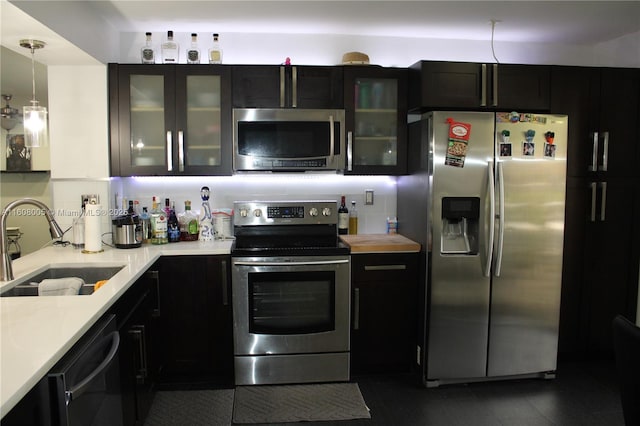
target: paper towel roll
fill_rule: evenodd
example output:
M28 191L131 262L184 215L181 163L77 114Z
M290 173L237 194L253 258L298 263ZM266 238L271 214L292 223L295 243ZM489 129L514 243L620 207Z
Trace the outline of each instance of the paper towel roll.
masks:
M101 204L86 204L85 209L85 218L84 253L96 253L102 251L101 230Z

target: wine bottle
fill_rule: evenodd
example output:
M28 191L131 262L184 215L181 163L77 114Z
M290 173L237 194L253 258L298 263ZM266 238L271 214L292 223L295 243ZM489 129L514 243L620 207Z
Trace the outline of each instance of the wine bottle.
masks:
M349 226L349 213L348 209L345 204L345 198L344 194L341 198L341 203L338 209L338 234L343 235L348 234Z

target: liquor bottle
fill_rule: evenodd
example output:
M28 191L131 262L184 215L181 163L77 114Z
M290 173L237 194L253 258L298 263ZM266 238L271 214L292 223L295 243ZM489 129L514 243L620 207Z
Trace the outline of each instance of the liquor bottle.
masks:
M141 49L141 60L143 64L155 64L155 52L152 45L151 39L152 33L150 32L146 32L146 40L145 44Z
M357 234L358 228L358 220L356 207L356 203L357 202L353 201L351 202L352 206L351 209L349 213L349 234Z
M175 202L173 202L170 211L168 218L167 227L168 231L168 239L169 243L180 242L180 229L178 219L175 212Z
M187 49L186 56L188 64L200 64L200 50L198 49L197 38L197 33L191 33L191 46Z
M219 38L219 34L215 33L213 35L213 44L209 51L209 64L222 64L222 50L220 46Z
M191 201L187 200L185 203L185 212L178 217L180 229L180 241L193 241L198 240L199 230L198 221L197 217L191 209Z
M167 41L161 45L162 59L162 63L171 63L175 64L178 63L179 53L179 45L173 39L173 31L167 31Z
M345 204L345 197L344 194L341 198L341 203L338 209L338 234L344 235L348 233L349 227L349 212Z
M152 231L151 244L164 244L168 243L167 226L167 217L164 211L160 208L157 197L153 196L153 201L151 215L151 225Z
M209 188L204 185L201 189L202 208L199 226L199 241L212 241L214 238L214 230L212 220L212 215L210 206L209 202L210 194Z
M165 202L164 211L166 214L167 218L169 217L171 209L170 203L170 199L169 198L165 198Z
M142 208L142 212L140 216L140 221L142 226L143 238L142 242L146 244L150 242L152 236L151 225L151 217L146 206Z

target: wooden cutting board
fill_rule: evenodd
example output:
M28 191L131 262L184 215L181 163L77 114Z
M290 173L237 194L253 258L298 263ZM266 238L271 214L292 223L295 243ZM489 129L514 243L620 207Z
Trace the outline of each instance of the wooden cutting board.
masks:
M420 244L417 243L399 234L359 234L357 235L340 235L341 240L350 247L352 253L369 253L392 252L420 252Z

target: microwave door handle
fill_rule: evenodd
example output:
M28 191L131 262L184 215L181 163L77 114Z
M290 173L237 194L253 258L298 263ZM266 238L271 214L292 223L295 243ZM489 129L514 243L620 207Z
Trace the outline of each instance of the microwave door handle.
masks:
M347 131L347 171L352 171L353 169L353 160L352 156L353 152L353 144L352 140L353 136L353 132L349 131L348 133Z

